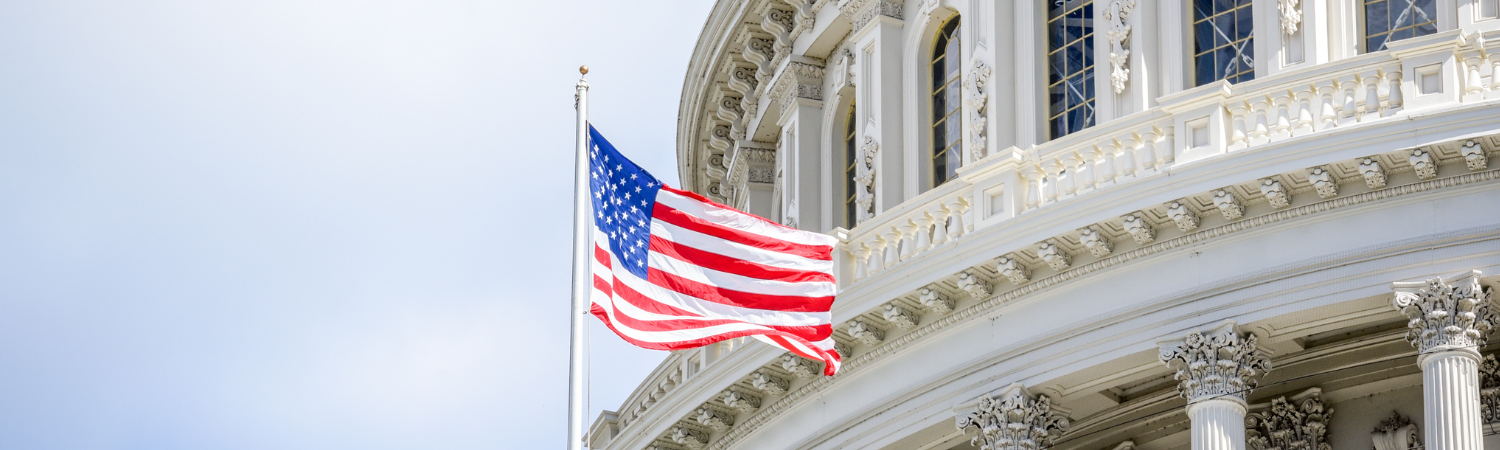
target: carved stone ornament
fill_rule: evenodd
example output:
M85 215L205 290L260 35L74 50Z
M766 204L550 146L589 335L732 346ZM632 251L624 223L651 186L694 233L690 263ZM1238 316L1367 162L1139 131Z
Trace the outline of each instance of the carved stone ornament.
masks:
M1243 216L1243 209L1234 195L1225 189L1219 189L1214 193L1213 202L1226 220L1237 220Z
M1243 402L1250 389L1254 388L1259 377L1271 369L1271 363L1266 354L1257 347L1255 335L1240 335L1232 322L1226 322L1213 330L1206 332L1192 332L1182 339L1160 342L1160 360L1176 371L1175 379L1179 382L1179 394L1191 403L1214 398L1228 398Z
M1198 216L1181 202L1174 201L1167 205L1167 214L1182 232L1189 232L1197 229L1199 221Z
M853 355L853 349L852 345L842 342L836 340L835 343L834 350L841 358L851 356Z
M1246 434L1246 449L1251 450L1332 450L1327 441L1328 424L1333 410L1325 408L1320 396L1321 390L1314 388L1290 400L1286 397L1281 397L1272 401L1269 410L1247 415L1245 420Z
M760 397L734 390L728 390L723 393L722 400L727 406L741 412L748 413L752 412L759 408L761 404Z
M669 436L671 440L689 449L696 450L706 448L709 438L708 434L704 431L680 425L673 428Z
M1080 241L1090 252L1094 257L1103 257L1109 255L1111 251L1111 243L1107 238L1092 228L1085 228L1080 231Z
M1019 285L1023 284L1029 281L1030 275L1029 269L1018 261L1008 257L1002 257L998 260L997 267L997 271L1012 283Z
M1436 177L1436 166L1434 161L1429 152L1419 148L1413 150L1411 155L1408 158L1408 162L1413 168L1420 179L1428 179Z
M816 367L815 363L803 358L790 354L786 354L782 356L780 364L781 368L795 377L805 379L821 373L820 367Z
M1488 164L1487 155L1483 149L1478 143L1472 140L1468 140L1461 148L1461 154L1464 159L1469 170L1474 171L1482 171L1486 169Z
M866 345L877 345L883 341L885 335L884 330L862 320L856 319L850 321L847 330L848 334L853 338Z
M762 168L752 167L747 169L747 181L752 183L771 184L774 182L773 170L770 168Z
M1420 282L1403 282L1393 283L1393 306L1409 319L1406 339L1423 354L1462 349L1477 349L1485 346L1490 332L1500 320L1490 302L1490 289L1480 284L1481 273L1476 270L1448 280L1439 277Z
M1479 367L1481 417L1486 424L1500 422L1500 363L1493 354L1485 356Z
M971 270L966 270L958 273L957 278L957 284L960 289L965 291L972 297L976 299L983 299L992 293L990 283L980 277Z
M1358 167L1367 185L1370 189L1377 189L1385 187L1386 183L1386 176L1382 168L1378 162L1372 158L1364 158Z
M915 327L919 321L918 315L914 312L896 303L892 302L884 305L882 315L887 322L899 329L910 329Z
M1038 256L1052 268L1060 271L1069 267L1070 263L1068 254L1061 248L1049 242L1043 242L1038 245Z
M694 411L694 419L700 424L708 427L716 431L726 431L733 425L734 421L733 415L705 404Z
M1109 27L1107 34L1110 43L1111 83L1115 93L1120 94L1124 92L1130 73L1128 66L1130 51L1127 47L1132 26L1126 23L1135 6L1135 0L1110 0L1102 16Z
M945 315L953 311L954 305L954 301L941 292L929 286L920 289L918 301L929 310L941 315Z
M764 371L758 371L751 374L750 380L753 387L771 396L778 396L784 394L789 388L789 380L769 373Z
M1294 35L1298 31L1302 18L1302 12L1300 11L1299 0L1278 0L1278 9L1280 17L1280 24L1283 32L1287 35Z
M904 2L898 2L890 0L848 0L840 9L841 14L850 17L853 24L852 31L857 32L873 21L876 16L884 16L899 20L904 18Z
M1020 384L1013 384L996 398L987 394L979 399L977 412L957 418L957 428L966 432L971 428L978 432L971 440L971 444L981 450L1044 450L1050 447L1056 438L1068 429L1069 422L1065 415L1053 409L1049 398L1045 395L1029 396Z
M1423 448L1417 426L1396 411L1392 411L1391 416L1380 423L1371 434L1374 450L1413 450Z
M1314 167L1309 173L1309 180L1313 185L1321 198L1330 199L1337 196L1338 185L1332 178L1331 174L1326 170L1320 167Z
M986 89L992 70L983 60L975 60L964 83L966 95L965 104L969 109L969 114L971 158L976 161L985 158L987 149L987 103L988 97Z
M867 136L860 148L860 155L859 162L856 168L856 191L857 222L861 223L873 216L873 207L875 199L875 185L876 179L875 162L878 155L879 145L875 138Z
M1154 241L1154 231L1152 227L1137 215L1131 214L1123 217L1123 226L1137 244L1146 244Z
M1264 197L1273 208L1286 208L1289 204L1289 197L1279 181L1268 178L1263 180L1260 189Z

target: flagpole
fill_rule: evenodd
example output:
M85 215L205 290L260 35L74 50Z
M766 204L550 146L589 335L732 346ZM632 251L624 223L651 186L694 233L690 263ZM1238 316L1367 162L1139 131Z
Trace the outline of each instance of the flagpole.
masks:
M572 300L570 320L571 335L570 342L568 417L568 450L581 450L583 442L583 376L585 315L587 311L587 303L589 274L588 245L592 228L589 222L588 153L589 132L588 115L588 83L583 78L588 72L587 66L581 66L579 70L581 75L576 87L577 133L576 137L574 203L572 289Z

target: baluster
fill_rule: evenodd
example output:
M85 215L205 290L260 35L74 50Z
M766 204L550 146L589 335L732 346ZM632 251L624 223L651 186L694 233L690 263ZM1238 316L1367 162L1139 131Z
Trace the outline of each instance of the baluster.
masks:
M867 271L869 275L874 275L883 270L883 253L884 243L880 238L877 233L872 233L872 235L865 245L870 249L870 253L868 257L868 261Z
M1388 86L1387 108L1385 116L1393 115L1403 109L1404 105L1404 97L1401 85L1401 79L1402 75L1400 70L1387 72Z
M943 204L939 203L938 205L929 208L927 212L928 216L931 217L933 226L931 245L934 247L948 242L947 227L947 219L949 215Z
M882 236L885 243L885 259L884 263L885 267L891 267L901 261L900 255L902 244L900 230L894 226L890 226Z
M1057 202L1059 197L1058 180L1058 173L1060 166L1054 160L1044 163L1043 168L1046 172L1044 191L1044 198L1048 204Z
M1316 89L1312 84L1302 86L1295 94L1297 105L1297 116L1292 135L1301 135L1313 132L1314 121L1313 114L1313 104L1315 101Z
M1380 102L1378 94L1378 87L1379 77L1372 73L1363 76L1366 93L1365 103L1363 107L1363 114L1360 121L1365 121L1372 120L1380 116Z
M1174 126L1169 123L1161 127L1161 140L1156 148L1158 160L1157 166L1158 170L1164 171L1168 169L1175 160Z
M1483 60L1478 57L1469 57L1464 60L1467 70L1467 74L1465 86L1466 92L1464 101L1468 101L1482 96L1482 91L1484 87L1481 81L1480 66Z
M1290 90L1282 90L1276 93L1274 100L1276 114L1274 134L1271 139L1280 140L1290 137L1292 126L1291 122L1292 94Z
M1246 119L1247 109L1247 105L1243 102L1236 101L1230 104L1229 107L1232 119L1233 129L1230 136L1229 150L1236 150L1248 146L1248 139Z
M1112 158L1106 149L1108 144L1104 146L1095 145L1090 155L1095 161L1095 187L1099 188L1113 183L1116 177Z
M1083 152L1076 153L1072 156L1075 163L1076 171L1075 179L1080 192L1095 188L1095 170L1096 172L1095 163L1092 158L1087 155L1088 149Z
M1156 142L1158 135L1154 127L1148 126L1138 132L1140 144L1136 151L1136 162L1142 173L1150 173L1156 171Z
M950 214L950 220L948 233L951 239L957 239L963 235L966 231L964 223L964 215L969 206L962 196L960 196L949 200L946 206Z
M1342 94L1342 105L1340 109L1340 117L1339 124L1343 125L1353 122L1357 116L1358 105L1355 95L1355 89L1357 85L1357 75L1352 79L1346 79L1341 82Z
M902 244L900 254L901 261L908 260L914 256L918 250L916 247L916 224L909 219L904 223L898 226Z
M1489 96L1493 97L1500 94L1500 57L1492 56L1490 59L1492 68L1492 72Z
M920 254L931 248L932 242L930 236L933 222L930 216L925 212L920 212L910 220L914 228L914 253Z
M1132 133L1117 139L1114 148L1111 149L1111 153L1115 159L1119 171L1118 178L1130 179L1135 177L1137 173L1137 168L1135 165L1133 153L1139 141L1137 137Z
M1338 123L1338 113L1334 96L1338 92L1336 80L1322 83L1318 88L1322 104L1319 114L1320 125L1318 130L1326 130L1336 127Z
M1057 167L1057 180L1059 192L1059 197L1068 196L1073 196L1076 192L1076 186L1073 181L1074 175L1070 170L1070 164L1061 157L1053 160L1051 164Z
M1042 198L1041 191L1043 174L1040 169L1032 165L1027 165L1029 166L1023 175L1025 177L1027 186L1027 201L1028 209L1035 209L1040 207L1042 203Z
M1253 130L1250 139L1250 145L1259 145L1268 142L1270 137L1270 129L1268 117L1270 105L1270 99L1263 95L1253 99L1252 106L1254 113L1255 121Z
M865 278L868 274L867 265L870 249L861 244L854 250L850 252L855 262L855 268L854 279L860 279Z

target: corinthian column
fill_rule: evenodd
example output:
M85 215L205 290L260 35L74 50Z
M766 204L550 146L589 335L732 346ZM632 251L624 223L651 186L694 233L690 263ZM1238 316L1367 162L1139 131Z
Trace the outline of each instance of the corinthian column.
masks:
M1051 447L1055 439L1070 427L1065 412L1054 408L1046 395L1033 396L1018 382L1005 388L997 395L987 394L979 398L971 413L957 415L957 427L966 433L972 427L977 433L970 443L981 450L1045 450Z
M1419 349L1418 363L1422 370L1425 427L1425 441L1430 448L1449 450L1479 450L1483 449L1479 397L1478 365L1480 361L1479 348L1484 346L1489 333L1497 321L1490 304L1490 290L1478 283L1482 274L1476 270L1446 281L1439 277L1422 282L1393 282L1393 306L1409 318L1407 340Z
M1258 378L1270 369L1270 363L1264 352L1258 349L1254 335L1239 335L1233 322L1226 322L1207 332L1193 332L1183 338L1159 341L1161 361L1177 371L1175 377L1179 382L1179 394L1188 400L1187 410L1191 423L1191 450L1245 450L1245 417L1247 410L1246 396L1255 385Z

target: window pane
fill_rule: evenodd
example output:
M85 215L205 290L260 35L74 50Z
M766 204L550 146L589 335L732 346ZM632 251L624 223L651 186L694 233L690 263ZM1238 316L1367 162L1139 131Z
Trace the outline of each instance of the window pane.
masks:
M1377 1L1367 4L1365 9L1366 25L1366 32L1367 36L1383 33L1389 30L1388 19L1385 1ZM1372 46L1371 51L1376 50Z
M1194 25L1194 32L1195 36L1193 53L1196 55L1209 51L1214 47L1214 32L1211 22L1207 21L1203 21Z
M1212 15L1214 0L1194 0L1193 5L1193 16L1194 21L1199 21L1207 18Z

